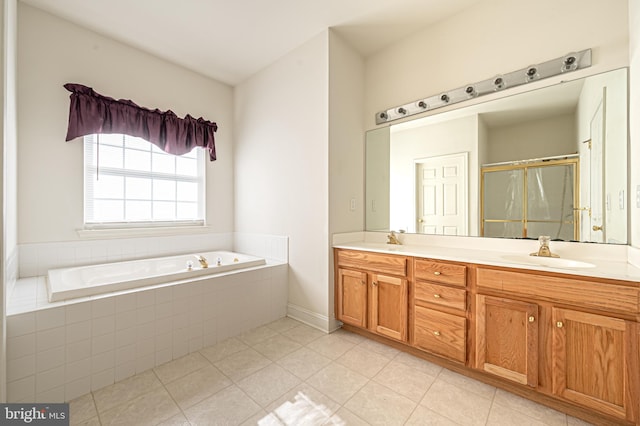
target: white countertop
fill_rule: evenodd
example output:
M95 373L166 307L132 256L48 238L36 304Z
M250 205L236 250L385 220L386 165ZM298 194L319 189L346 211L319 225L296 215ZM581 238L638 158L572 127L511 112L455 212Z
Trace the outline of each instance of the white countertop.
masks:
M624 259L619 261L608 258L580 258L560 255L564 261L570 261L585 262L594 266L586 267L550 266L536 264L536 262L547 263L552 263L553 259L547 262L545 258L536 258L528 255L533 250L513 251L502 251L457 247L445 247L430 245L393 245L379 242L354 241L348 242L335 243L333 247L338 248L359 250L390 254L405 255L409 256L495 266L559 273L573 275L613 279L640 282L640 268L633 266Z

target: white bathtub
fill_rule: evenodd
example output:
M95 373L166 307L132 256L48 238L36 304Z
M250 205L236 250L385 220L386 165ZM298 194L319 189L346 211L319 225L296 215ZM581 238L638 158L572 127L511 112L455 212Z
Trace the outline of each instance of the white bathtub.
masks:
M264 265L265 259L238 253L219 251L148 259L48 270L47 287L49 302L78 298L180 280L201 276L217 274L222 272ZM202 256L208 260L209 268L202 268L196 256ZM192 270L187 268L187 262L193 262Z

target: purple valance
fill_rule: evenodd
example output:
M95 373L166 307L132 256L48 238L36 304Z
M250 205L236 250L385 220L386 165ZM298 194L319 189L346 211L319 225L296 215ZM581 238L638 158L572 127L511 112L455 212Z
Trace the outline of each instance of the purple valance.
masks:
M118 100L98 94L91 88L80 84L68 83L63 86L71 92L68 129L66 141L92 134L101 134L120 133L142 138L154 144L164 151L176 155L181 155L189 152L196 146L208 149L211 162L216 160L215 141L214 134L217 129L217 124L200 118L196 119L187 114L184 118L179 118L171 111L152 110L139 106L130 100Z

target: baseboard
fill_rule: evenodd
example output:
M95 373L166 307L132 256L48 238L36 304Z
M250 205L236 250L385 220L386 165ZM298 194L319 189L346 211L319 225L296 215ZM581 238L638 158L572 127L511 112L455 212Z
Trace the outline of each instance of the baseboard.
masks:
M333 327L332 321L326 316L291 303L288 303L287 308L287 316L297 320L303 323L327 333L333 331L338 327Z

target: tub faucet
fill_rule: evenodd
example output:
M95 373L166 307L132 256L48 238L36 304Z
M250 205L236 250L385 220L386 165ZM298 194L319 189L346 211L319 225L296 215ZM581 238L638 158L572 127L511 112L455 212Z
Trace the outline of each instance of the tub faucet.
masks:
M549 236L539 236L538 240L540 244L539 250L536 252L530 253L531 256L550 257L559 258L559 255L552 253L549 246L550 238Z
M388 239L387 244L400 245L401 245L401 243L396 235L394 231L391 231L387 238Z
M200 255L195 255L195 256L199 262L202 268L208 268L208 263L206 258Z

